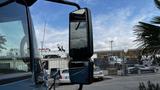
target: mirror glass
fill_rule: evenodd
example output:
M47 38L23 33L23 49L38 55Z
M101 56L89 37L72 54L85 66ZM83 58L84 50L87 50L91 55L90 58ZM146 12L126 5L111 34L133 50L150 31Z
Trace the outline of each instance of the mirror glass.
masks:
M71 42L72 42L70 46L70 48L74 48L78 49L87 47L87 33L86 26L87 28L86 22L71 22L71 34L70 32L71 36Z
M70 43L70 48L75 49L79 49L87 47L87 26L86 17L86 13L85 9L82 9L78 10L74 12L72 12L70 20L71 21L70 24L70 40L71 38Z
M82 9L81 9L71 12L69 17L70 21L69 32L69 53L70 57L74 58L74 60L78 59L79 61L79 59L90 58L92 56L93 52L93 44L92 29L91 14L89 9L88 8L84 8Z

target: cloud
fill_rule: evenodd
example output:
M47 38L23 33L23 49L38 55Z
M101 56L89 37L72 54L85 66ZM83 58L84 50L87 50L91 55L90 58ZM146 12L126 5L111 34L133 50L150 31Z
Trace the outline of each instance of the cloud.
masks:
M124 9L119 9L115 11L108 14L104 13L105 14L97 15L96 18L95 16L93 21L94 35L94 47L96 51L99 50L108 50L112 49L109 47L111 46L109 41L111 40L115 41L113 43L113 49L116 50L124 49L125 50L130 49L137 48L137 46L135 42L132 42L136 39L134 34L133 33L134 25L138 24L139 21L145 21L149 19L155 15L155 11L154 13L153 10L148 10L144 9L140 11L140 13L133 15L134 13L134 8L122 8Z
M134 25L135 25L140 21L146 21L150 19L155 15L156 15L156 11L155 11L151 9L142 9L138 11L140 12L135 14L135 8L121 8L109 13L105 12L102 14L97 14L97 15L93 17L93 27L94 45L94 49L95 51L104 50L110 50L110 42L108 41L112 40L114 41L113 44L113 49L115 50L126 49L124 50L135 48L137 47L135 43L133 41L135 40L135 36L133 34ZM46 29L45 42L44 48L45 47L47 47L52 49L53 50L57 50L57 44L59 44L63 45L66 50L68 50L68 28L53 28L53 27L48 25ZM43 38L43 33L44 29L43 25L39 25L37 24L35 28L36 32L36 37L37 35L39 47L41 47L41 42ZM82 0L85 1L92 1L90 0ZM79 1L81 0L77 0L75 1Z
M61 30L59 30L59 29L48 26L47 26L45 30L44 46L44 48L49 48L53 50L58 50L57 48L57 44L63 45L64 48L68 50L68 31L67 29L63 30L65 29ZM43 39L44 31L44 27L40 25L37 25L35 28L37 40L39 41L37 41L38 43L38 47L41 48L41 43Z
M94 4L96 3L94 2L98 0L69 0L72 1L73 1L77 3L83 3L90 4Z

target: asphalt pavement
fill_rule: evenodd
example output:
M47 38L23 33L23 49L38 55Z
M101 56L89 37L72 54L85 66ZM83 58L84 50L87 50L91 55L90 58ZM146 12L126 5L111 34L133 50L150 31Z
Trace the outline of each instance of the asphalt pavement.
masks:
M108 79L109 76L106 76L106 79L105 79L101 81L95 82L89 85L85 85L83 89L84 90L139 90L138 85L139 87L139 82L141 82L148 83L146 82L150 80L153 83L159 83L160 85L160 71L156 73L151 73L141 74L139 75L137 74L125 76L110 76L112 77L109 77L113 79ZM57 86L56 90L76 90L78 89L78 85L62 85L58 87Z

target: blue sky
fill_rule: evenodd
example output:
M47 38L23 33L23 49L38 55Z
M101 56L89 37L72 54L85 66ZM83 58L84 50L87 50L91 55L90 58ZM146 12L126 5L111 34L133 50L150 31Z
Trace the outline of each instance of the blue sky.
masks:
M94 47L95 51L100 50L110 50L110 45L109 41L113 39L113 49L115 50L128 49L132 49L137 47L133 40L135 40L135 36L133 33L134 27L139 21L143 21L148 22L155 16L160 15L160 10L157 9L154 4L153 0L69 0L67 1L72 1L78 3L82 7L88 7L90 10L91 8L93 23ZM47 2L43 0L40 0L29 9L31 9L31 13L35 27L37 37L39 45L40 47L40 41L43 41L42 40L44 25L45 20L47 23L46 29L45 44L44 46L47 47L51 48L52 50L56 50L57 44L61 44L62 45L68 50L68 32L69 32L68 28L69 24L68 14L72 11L76 9L75 7L64 5L48 2Z

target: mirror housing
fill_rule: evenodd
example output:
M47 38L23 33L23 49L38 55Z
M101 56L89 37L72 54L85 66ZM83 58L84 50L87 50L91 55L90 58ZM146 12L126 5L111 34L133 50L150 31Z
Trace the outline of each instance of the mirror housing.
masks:
M93 81L93 62L89 61L70 61L69 64L69 73L70 79L72 84L91 84Z
M37 0L16 0L17 3L24 5L30 6L34 4Z
M91 13L89 9L87 8L83 8L78 10L77 10L70 13L69 16L69 53L70 57L74 58L75 61L75 57L77 59L82 59L87 60L83 58L90 58L93 54L93 43L92 26Z

